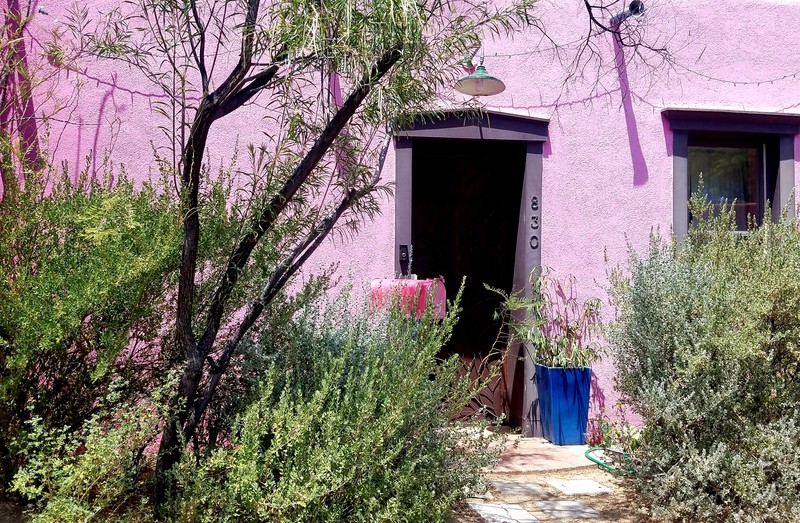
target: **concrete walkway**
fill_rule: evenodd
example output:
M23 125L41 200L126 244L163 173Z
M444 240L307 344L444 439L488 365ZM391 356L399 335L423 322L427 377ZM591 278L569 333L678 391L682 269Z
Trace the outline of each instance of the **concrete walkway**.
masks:
M579 468L590 468L594 465L585 457L586 445L569 445L561 446L555 445L542 438L527 438L515 435L510 435L507 440L506 449L501 456L500 463L490 472L514 474L574 469Z
M510 435L498 466L486 473L490 488L485 494L467 500L467 504L451 518L454 523L488 523L579 522L588 521L592 523L613 522L639 523L649 521L647 515L637 504L637 499L629 483L600 470L584 456L587 446L556 446L540 438L525 438Z

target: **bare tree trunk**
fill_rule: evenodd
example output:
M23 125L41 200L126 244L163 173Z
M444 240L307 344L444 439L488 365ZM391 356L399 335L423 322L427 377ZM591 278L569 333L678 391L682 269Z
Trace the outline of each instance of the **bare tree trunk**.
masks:
M187 361L186 366L179 382L177 391L170 406L171 418L166 421L162 430L156 469L156 484L155 497L157 505L161 505L171 495L172 483L168 474L180 460L182 452L182 443L179 437L179 428L182 427L188 415L187 405L195 397L203 375L203 356L199 353L192 327L193 294L195 282L197 255L200 237L200 227L198 209L199 183L203 152L205 148L209 131L213 121L208 101L205 97L197 111L195 119L183 157L182 185L186 194L181 196L186 199L184 225L184 238L178 290L176 329L177 341Z
M197 341L192 330L192 295L195 279L197 251L200 237L200 225L197 210L199 177L202 157L211 125L217 118L238 108L253 96L252 84L258 81L257 91L268 84L263 77L257 75L251 83L226 98L219 98L216 92L205 97L197 113L183 158L184 164L182 180L187 199L184 223L184 242L179 284L177 315L177 337L187 362L171 406L172 417L164 424L158 453L155 497L157 507L163 505L174 489L170 473L181 458L185 443L192 438L215 393L220 380L228 368L232 356L239 344L267 305L285 285L289 278L314 251L331 230L340 216L361 196L355 192L349 193L321 228L300 245L304 247L273 275L260 297L255 300L216 362L211 362L212 372L204 389L198 391L205 374L205 363L214 347L227 301L258 242L272 226L299 189L307 180L376 83L398 62L402 52L398 47L386 53L356 87L325 128L285 184L256 219L250 231L242 237L229 260L227 269L213 296L201 338ZM278 68L271 68L273 77Z

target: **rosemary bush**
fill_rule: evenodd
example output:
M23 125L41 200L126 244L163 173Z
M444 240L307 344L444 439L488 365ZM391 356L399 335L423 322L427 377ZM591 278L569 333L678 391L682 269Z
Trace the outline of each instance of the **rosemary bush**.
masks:
M667 243L654 234L648 251L642 255L632 254L627 277L618 270L613 276L618 318L610 333L620 391L646 422L637 456L641 461L640 491L651 501L653 515L671 521L796 521L800 508L800 428L796 422L800 397L800 235L797 219L774 224L765 218L763 227L750 229L746 235L736 234L732 211L727 207L720 215L696 222L682 244ZM711 216L711 208L697 195L691 201L693 216Z
M347 295L324 307L313 288L314 302L303 299L295 314L259 329L259 335L249 341L251 352L260 346L261 382L254 394L240 384L234 389L243 391L238 418L219 443L196 455L187 454L173 473L179 490L160 513L163 520L181 522L234 522L446 521L455 502L481 486L480 470L497 462L499 447L490 445L499 437L482 430L485 425L450 422L483 384L458 375L459 359L436 359L456 320L458 298L445 320L435 320L429 312L420 320L408 319L397 309L387 313L363 310L355 316L349 312ZM49 429L33 417L22 448L25 464L14 477L14 491L30 501L28 516L32 522L68 521L149 522L154 521L152 490L155 456L153 445L175 374L155 393L126 408L114 392L78 430Z
M240 431L230 446L219 449L200 469L185 461L181 473L188 484L173 513L194 513L203 521L445 521L454 503L480 484L479 470L495 461L497 452L488 448L492 440L483 431L450 422L478 389L467 377L457 378L458 357L439 362L436 356L449 336L456 318L454 307L442 322L432 318L429 311L420 321L407 319L397 310L387 314L364 311L353 318L345 310L346 300L339 300L329 308L308 307L289 324L277 327L284 332L268 332L260 343L280 343L258 397L241 418Z

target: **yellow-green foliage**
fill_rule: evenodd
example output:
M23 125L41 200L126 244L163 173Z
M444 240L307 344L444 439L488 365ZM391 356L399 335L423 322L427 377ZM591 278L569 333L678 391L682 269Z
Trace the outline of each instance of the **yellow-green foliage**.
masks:
M159 410L164 401L164 396L175 383L174 374L164 380L165 384L134 405L118 406L123 384L112 385L110 393L100 399L94 414L84 422L78 430L58 429L47 429L40 418L34 417L25 423L29 430L20 445L25 464L15 475L12 484L12 491L31 502L28 513L30 523L65 523L107 521L143 522L152 521L153 515L148 482L141 479L152 470L155 462L153 452L145 452L146 447L152 443L158 432Z
M6 484L18 461L13 442L28 416L39 417L46 426L79 426L111 378L110 366L130 360L133 343L144 344L160 334L163 317L169 312L165 307L168 277L179 261L178 238L180 219L169 199L148 185L138 188L123 179L110 188L102 185L64 182L53 188L47 196L41 196L43 188L30 179L23 190L6 198L0 208L0 485ZM146 380L147 376L140 374L131 379Z
M452 311L442 323L428 315L420 321L407 319L397 312L388 316L364 312L352 319L340 304L328 310L309 308L286 329L290 336L271 334L260 343L283 339L258 398L243 414L238 437L199 468L184 462L181 474L185 489L171 513L196 515L192 521L235 522L446 521L454 502L479 486L481 468L495 461L497 453L489 449L490 438L478 427L469 428L449 422L450 417L460 412L477 388L465 378L457 379L458 360L437 361L436 355L449 336L456 316Z
M455 502L481 486L480 470L497 460L496 436L488 435L481 424L469 426L448 421L460 412L481 385L465 377L458 378L458 359L438 360L436 356L447 339L455 322L457 305L442 322L428 314L420 320L408 319L397 311L387 314L366 311L350 316L346 296L331 306L306 305L298 314L262 332L251 348L266 347L260 391L241 411L233 436L206 456L187 455L176 471L177 495L163 511L163 520L179 522L415 522L446 521ZM26 464L14 477L13 489L33 502L27 513L33 522L151 522L154 452L144 450L157 434L165 398L176 380L170 380L151 396L125 408L112 393L78 431L47 430L37 417L28 422L29 430L21 448Z

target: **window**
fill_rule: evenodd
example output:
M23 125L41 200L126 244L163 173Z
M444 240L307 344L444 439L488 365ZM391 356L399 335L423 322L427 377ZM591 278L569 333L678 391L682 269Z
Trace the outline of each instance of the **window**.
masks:
M737 230L746 231L750 221L761 224L767 205L772 203L779 168L778 155L778 136L765 134L689 132L687 161L690 195L697 191L702 177L703 191L718 212L721 204L725 201L733 205Z
M672 132L671 149L673 160L673 230L679 238L686 234L691 218L688 211L688 198L698 188L702 172L704 191L718 212L722 200L733 203L737 228L746 231L750 219L760 224L769 205L773 208L769 219L778 220L783 207L788 207L789 218L794 216L794 149L795 137L800 131L800 115L678 109L667 109L662 112Z

